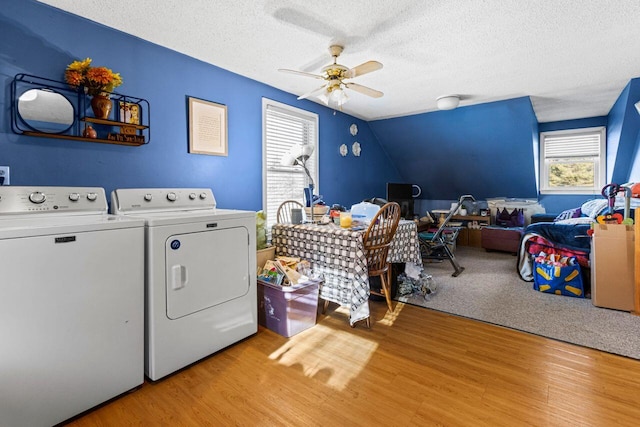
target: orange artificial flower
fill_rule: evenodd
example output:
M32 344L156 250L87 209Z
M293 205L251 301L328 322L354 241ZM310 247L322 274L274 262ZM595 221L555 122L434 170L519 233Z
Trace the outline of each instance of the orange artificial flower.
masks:
M104 67L91 67L92 58L87 58L81 61L75 61L69 64L65 72L65 81L70 85L76 88L83 85L89 95L95 95L105 92L109 93L122 84L122 79L119 73L114 73L111 69Z

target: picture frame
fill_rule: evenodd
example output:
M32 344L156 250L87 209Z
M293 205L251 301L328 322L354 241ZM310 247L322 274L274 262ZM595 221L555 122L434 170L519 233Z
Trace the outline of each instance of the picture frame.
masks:
M123 101L119 101L119 116L120 122L135 125L140 125L141 109L139 104L130 102Z
M225 105L192 97L188 97L188 117L189 153L223 156L228 156L227 115L227 106Z

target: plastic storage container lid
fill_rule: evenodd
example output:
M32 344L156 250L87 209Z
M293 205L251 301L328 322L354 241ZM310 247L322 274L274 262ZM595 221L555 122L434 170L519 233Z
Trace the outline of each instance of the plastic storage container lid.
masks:
M380 210L380 206L367 202L362 202L352 206L350 211L353 219L365 222L370 222L378 211Z

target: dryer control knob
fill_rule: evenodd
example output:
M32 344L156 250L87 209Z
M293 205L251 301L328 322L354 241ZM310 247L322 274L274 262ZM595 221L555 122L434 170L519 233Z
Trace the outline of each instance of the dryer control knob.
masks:
M80 197L79 193L70 193L68 197L70 201L75 202L77 202L78 201Z
M144 195L144 199L145 201L150 202L152 199L152 195L149 193L148 193Z
M46 199L46 195L44 193L40 192L34 192L29 195L29 199L32 203L39 204L43 203Z
M195 200L196 198L196 194L194 193L190 193L189 195L189 199L191 200Z
M97 194L92 192L88 193L87 194L87 200L92 201L98 200L97 199Z
M201 200L205 200L207 198L207 194L203 192L204 193L200 193L199 197Z
M175 202L177 198L176 194L172 192L169 192L166 197L168 201Z

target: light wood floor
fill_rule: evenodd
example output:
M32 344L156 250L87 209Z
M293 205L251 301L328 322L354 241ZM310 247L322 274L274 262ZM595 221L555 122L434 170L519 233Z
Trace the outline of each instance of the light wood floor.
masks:
M156 383L147 383L137 390L118 398L72 422L72 426L213 426L226 425L297 426L320 425L343 426L426 426L430 425L499 426L533 425L538 426L636 426L640 424L640 361L626 358L408 305L398 304L393 316L386 314L386 303L372 303L373 321L370 331L360 324L354 329L349 328L345 311L332 305L327 316L320 316L317 326L288 339L263 328L254 336Z

